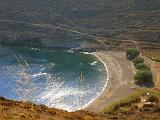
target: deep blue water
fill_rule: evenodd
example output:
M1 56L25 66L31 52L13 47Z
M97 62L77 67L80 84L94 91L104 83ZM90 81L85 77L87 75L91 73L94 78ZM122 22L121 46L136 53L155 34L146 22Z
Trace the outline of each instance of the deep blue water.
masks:
M40 104L44 104L50 107L54 107L63 109L71 111L79 109L87 104L103 91L102 90L106 82L106 73L104 65L95 57L93 55L81 53L73 53L63 49L41 49L25 47L18 47L0 46L0 96L10 99L29 101Z

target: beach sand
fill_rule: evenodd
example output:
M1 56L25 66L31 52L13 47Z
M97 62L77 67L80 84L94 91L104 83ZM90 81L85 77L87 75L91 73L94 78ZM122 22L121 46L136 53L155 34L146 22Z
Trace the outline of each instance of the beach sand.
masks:
M108 77L106 81L107 83L101 95L96 98L98 99L95 100L86 107L83 109L91 112L100 113L106 106L106 105L114 101L116 101L126 96L127 96L135 90L136 89L132 89L137 87L134 83L134 67L131 61L127 60L125 54L125 52L115 51L102 51L98 52L94 52L93 55L94 55L107 67L106 72L108 73Z

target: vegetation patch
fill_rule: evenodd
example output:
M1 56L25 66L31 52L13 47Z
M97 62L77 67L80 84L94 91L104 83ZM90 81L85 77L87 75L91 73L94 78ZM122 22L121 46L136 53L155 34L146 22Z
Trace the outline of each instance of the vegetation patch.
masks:
M134 78L136 83L143 83L150 82L152 79L152 74L150 70L147 70L143 69L145 70L141 69L143 70L138 70L134 76Z
M135 109L138 109L138 105L141 101L141 98L147 94L145 93L149 93L149 96L148 94L147 98L149 102L154 102L159 100L160 98L160 93L152 89L142 89L144 90L139 90L132 94L127 97L115 102L113 102L106 106L104 110L102 111L104 115L105 114L109 114L107 113L111 114L119 112L124 113L128 113Z
M147 70L148 69L149 70L150 69L146 64L142 63L139 63L135 65L135 68L139 70Z
M140 63L143 63L144 61L145 60L141 57L136 57L133 61L133 62L135 66Z
M131 106L135 103L141 102L140 101L140 97L146 93L142 91L140 91L135 93L134 93L125 98L122 99L118 101L112 103L107 106L103 111L103 113L111 113L116 112L116 111L121 109L122 111L124 107L128 107L131 108Z
M133 62L136 69L136 74L134 75L135 83L140 84L151 82L152 82L152 74L149 67L145 64L144 63L144 59L138 55L140 55L140 53L137 49L133 48L128 48L126 52L126 55L127 59L132 60L132 62Z
M138 56L139 56L140 53L137 49L133 48L128 48L126 52L127 59L132 60L136 58Z

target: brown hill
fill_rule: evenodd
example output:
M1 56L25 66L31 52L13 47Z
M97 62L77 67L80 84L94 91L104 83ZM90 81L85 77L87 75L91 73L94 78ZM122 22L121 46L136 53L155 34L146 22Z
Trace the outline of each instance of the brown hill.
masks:
M90 45L90 43L96 43L94 36L97 36L103 37L106 39L101 39L101 41L110 40L114 41L119 40L135 40L139 41L156 43L160 43L160 7L160 0L96 0L34 0L13 0L15 1L7 0L0 0L0 20L6 20L21 21L21 23L14 22L8 21L0 21L0 43L9 44L20 44L40 46L43 45L49 47L57 46L72 47L77 47L86 45ZM82 34L77 33L52 27L42 27L34 26L30 24L26 24L22 22L27 22L45 25L54 25L73 30L76 30L86 34Z
M6 98L1 97L0 100L0 120L102 120L102 117L99 117L95 114L83 111L71 112L72 113L65 111L61 110L52 108L47 108L46 106L42 105L36 105L29 102L21 102L10 100L4 99Z
M0 120L116 120L114 119L121 120L160 120L159 115L160 117L160 104L157 100L160 100L160 95L159 91L151 89L147 90L145 90L139 91L119 101L112 103L105 108L102 113L96 114L81 110L82 111L69 112L53 108L47 108L46 106L42 105L36 105L32 103L28 102L21 102L10 100L8 100L2 97L0 99ZM140 98L146 98L146 92L150 93L149 97L148 95L149 100L155 100L157 101L155 105L154 103L153 106L144 106L145 104L140 102L142 102ZM156 95L156 100L155 97L152 97ZM136 106L138 105L139 107Z

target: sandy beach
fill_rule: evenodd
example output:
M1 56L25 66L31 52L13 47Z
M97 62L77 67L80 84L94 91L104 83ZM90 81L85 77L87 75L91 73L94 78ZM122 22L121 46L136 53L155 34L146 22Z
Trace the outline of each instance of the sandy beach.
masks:
M134 67L131 61L127 60L125 54L125 52L115 51L101 51L99 52L94 52L93 55L94 55L105 65L107 74L108 74L108 78L107 78L105 87L101 95L95 100L91 103L85 108L83 109L92 112L98 113L102 111L105 107L108 104L114 101L116 101L126 96L127 96L135 90L133 88L137 86L134 83L133 77L134 75Z

